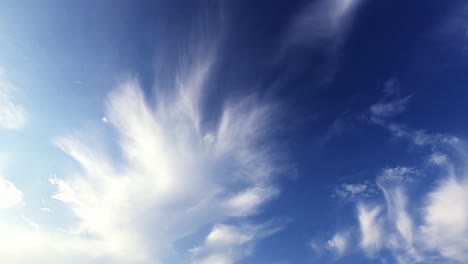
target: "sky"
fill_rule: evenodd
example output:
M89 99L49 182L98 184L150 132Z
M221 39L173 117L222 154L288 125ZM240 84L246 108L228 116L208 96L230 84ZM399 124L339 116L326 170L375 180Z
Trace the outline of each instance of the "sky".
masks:
M0 262L14 264L37 263L143 264L187 263L191 264L422 263L468 263L468 92L468 5L465 1L345 0L244 0L66 1L50 0L33 2L6 0L0 2Z

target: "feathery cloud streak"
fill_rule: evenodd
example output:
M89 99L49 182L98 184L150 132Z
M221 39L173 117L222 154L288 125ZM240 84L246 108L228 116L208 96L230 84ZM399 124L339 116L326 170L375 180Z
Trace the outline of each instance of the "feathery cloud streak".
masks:
M275 110L273 106L253 96L249 96L236 102L227 103L220 114L218 125L214 129L203 126L202 105L204 83L212 64L208 63L199 63L187 74L180 77L174 94L158 97L155 106L148 105L137 80L130 80L123 83L109 95L106 106L106 121L117 133L117 142L123 158L119 161L99 151L100 147L87 145L77 136L65 136L55 139L54 143L80 165L81 170L65 177L51 178L49 182L57 187L52 197L60 201L72 211L76 221L67 225L66 233L35 225L33 230L23 221L13 227L18 239L28 240L34 236L37 243L15 244L15 248L7 246L0 253L0 260L10 263L28 263L32 257L48 263L75 262L100 263L104 260L116 263L158 263L166 256L177 240L196 234L203 228L213 224L214 228L203 247L222 249L224 241L211 240L213 232L228 226L221 224L225 219L232 219L229 229L255 234L255 238L236 242L237 251L222 258L227 263L234 263L252 253L255 242L278 231L283 224L237 226L234 222L244 222L248 216L257 214L264 204L279 194L279 189L275 184L275 179L282 169L280 164L273 163L272 145L266 135L275 125L271 119ZM5 182L11 193L13 189ZM197 256L192 261L200 261ZM23 252L17 254L7 252Z

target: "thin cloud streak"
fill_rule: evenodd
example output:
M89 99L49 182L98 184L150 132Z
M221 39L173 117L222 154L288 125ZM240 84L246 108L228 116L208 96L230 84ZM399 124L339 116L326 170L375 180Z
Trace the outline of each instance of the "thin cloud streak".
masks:
M26 113L22 106L13 101L13 96L17 89L10 83L8 81L4 73L0 67L0 130L16 130L20 129L24 127L26 123Z

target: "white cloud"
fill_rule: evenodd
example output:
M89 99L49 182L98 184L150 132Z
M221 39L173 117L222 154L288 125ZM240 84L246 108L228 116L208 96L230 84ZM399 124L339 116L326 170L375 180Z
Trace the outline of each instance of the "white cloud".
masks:
M83 173L66 181L55 178L49 180L58 187L54 198L67 204L79 219L74 232L95 234L115 257L131 261L162 258L174 241L196 232L201 227L232 216L246 216L254 213L266 202L277 194L278 190L270 185L278 166L271 163L266 152L267 146L259 143L260 138L269 124L270 108L251 97L237 104L228 105L223 112L218 130L213 133L213 140L206 140L206 136L202 136L199 111L192 100L198 96L185 97L181 95L191 92L181 90L179 96L163 101L153 110L147 105L137 82L131 81L124 84L110 96L107 106L107 116L109 123L117 130L125 162L116 167L110 159L93 148L85 145L76 137L63 137L54 142L81 165Z
M382 245L383 233L383 228L382 223L380 219L381 207L377 206L370 208L368 208L362 204L357 205L358 213L358 218L360 227L361 239L360 246L367 254L372 255L381 249Z
M400 92L400 91L397 78L390 78L392 79L387 80L384 85L383 92L384 93L386 97L391 97L398 96Z
M278 189L270 187L266 188L260 187L253 187L235 195L226 201L226 208L230 215L235 216L244 216L249 215L257 211L259 206L263 204L266 201L279 194Z
M16 188L16 186L11 182L0 177L0 210L5 209L11 208L22 204L23 202L23 192Z
M383 119L378 119L374 118L372 121L388 130L394 137L403 138L409 140L413 144L417 146L434 146L438 144L445 143L451 144L449 143L454 140L457 141L456 137L452 137L447 135L437 133L433 134L427 132L423 130L414 130L407 127L403 125L384 121Z
M432 192L428 196L427 204L424 208L424 224L420 227L424 243L430 248L438 251L444 256L448 258L458 260L461 264L468 259L468 184L466 179L460 180L450 176L449 178L441 182L439 186Z
M194 264L230 264L235 263L253 253L253 247L255 243L281 230L284 226L283 224L273 223L268 223L261 225L239 225L235 226L229 225L216 225L211 231L201 246L191 249L192 260Z
M87 138L74 136L79 133L58 137L52 142L79 165L79 170L48 180L57 190L50 196L63 204L63 208L72 215L67 222L60 223L61 231L42 226L40 220L33 229L34 218L17 216L19 220L11 223L0 217L0 245L0 262L14 264L36 262L47 263L160 263L171 251L176 241L200 233L205 227L229 221L230 225L216 225L212 232L231 230L244 235L247 239L243 245L237 244L235 253L229 263L250 255L259 240L279 230L278 225L237 225L236 221L247 221L246 217L260 212L263 205L278 195L280 190L275 183L276 176L282 171L279 153L273 151L273 143L268 138L275 127L274 118L275 108L269 103L250 96L226 103L219 114L219 118L206 127L202 102L204 98L204 81L209 73L211 62L195 62L192 70L182 69L175 88L166 94L157 97L154 105L149 105L137 81L131 80L123 83L107 97L105 119L112 130L108 136L118 135L115 140L120 153L107 154L98 143L100 138L92 138L93 144L86 144ZM4 187L11 195L4 207L18 203L19 194L11 183L5 181ZM210 235L206 243L210 247L216 243L237 243L233 241L215 239ZM52 217L60 210L55 210L40 217Z
M18 104L14 102L12 97L16 90L6 79L3 73L0 68L0 129L7 130L16 130L21 128L25 125L26 121L26 115L23 107Z
M429 161L437 165L442 165L440 166L447 164L447 163L449 160L446 154L440 153L434 153L430 156Z
M60 179L54 178L50 178L49 181L52 184L57 186L57 190L52 196L52 198L56 199L63 202L75 202L76 200L75 194L74 190L70 187L68 183Z
M397 80L391 79L385 84L384 95L380 102L376 103L369 108L369 121L386 129L395 137L407 139L416 146L434 146L443 143L451 144L459 139L455 137L438 133L429 133L424 130L417 130L409 128L402 124L395 123L389 120L393 117L403 112L407 109L412 97L411 95L403 98L399 98L399 91L397 83L396 85Z
M334 235L331 239L327 241L327 248L335 252L340 256L344 254L346 251L348 246L349 234L345 232L339 232Z
M385 102L379 102L375 104L370 107L370 112L372 116L372 118L386 118L395 116L401 113L407 109L411 96L408 96L403 98Z
M385 246L391 250L398 263L409 263L421 261L422 258L415 248L414 240L415 234L413 221L407 210L407 199L402 186L394 183L392 184L387 183L379 185L380 186L385 197L386 203L387 214L386 218L388 226L385 235L388 238Z
M368 183L357 183L353 184L349 183L344 183L335 188L334 193L333 191L333 196L335 196L342 199L351 199L362 196L368 196L370 192L372 192L371 188Z
M421 172L420 171L416 169L411 167L397 166L398 167L388 168L384 169L381 173L377 178L377 183L381 186L385 186L389 184L400 184L405 183L412 182L416 181L421 174Z
M311 240L308 245L317 256L321 255L323 251L323 243L320 241L315 240Z
M450 144L462 162L458 166L451 162L447 162L447 155L436 152L429 157L438 165L445 169L442 177L433 190L418 195L425 198L425 203L421 205L417 203L417 196L408 199L407 194L412 182L423 175L422 171L409 167L402 167L386 168L378 176L376 180L385 199L385 204L370 207L359 203L357 207L358 211L358 218L361 236L360 247L369 257L382 258L385 251L389 252L394 262L403 264L410 263L463 263L468 257L468 209L468 174L460 169L465 169L466 156L464 143L458 138L445 136L438 141ZM337 238L328 243L336 246L341 244ZM453 161L459 160L454 158Z

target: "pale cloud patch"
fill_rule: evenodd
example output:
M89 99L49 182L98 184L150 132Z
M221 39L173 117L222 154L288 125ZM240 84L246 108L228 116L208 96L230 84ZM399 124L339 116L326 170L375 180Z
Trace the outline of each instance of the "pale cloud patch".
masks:
M399 185L385 183L379 185L381 188L386 200L387 217L387 229L385 235L388 238L385 246L391 250L394 256L398 261L398 263L404 263L417 262L422 260L422 256L417 252L415 245L415 233L413 221L407 209L407 198L402 187Z
M235 225L237 226L217 224L210 232L201 246L191 249L190 251L192 255L192 263L197 264L232 264L252 254L254 245L260 240L272 235L282 229L284 225L280 223L267 223L260 225Z
M15 130L20 129L25 126L26 120L26 115L25 111L22 106L15 102L13 97L16 91L16 89L13 85L9 83L4 75L3 71L0 68L0 129L7 130Z
M407 108L411 98L411 96L408 96L403 98L385 102L379 102L375 104L370 107L370 112L373 118L386 118L395 116L405 111Z
M331 42L338 45L341 42L348 30L356 8L362 1L360 0L332 0L330 1L316 1L305 6L302 12L295 17L292 23L287 40L293 43L301 43L311 45L321 45Z
M429 159L430 162L441 166L447 164L449 161L449 159L447 155L442 153L438 153L436 152L431 155Z
M230 215L237 216L244 216L249 215L257 211L259 206L260 206L266 201L278 195L279 193L278 189L271 187L266 188L262 187L253 187L235 195L227 200L225 206Z
M327 241L326 246L328 249L334 252L339 256L343 255L346 251L348 248L349 238L349 234L346 232L337 232L331 239Z
M387 81L383 90L383 96L380 101L370 106L366 116L371 123L381 126L390 132L392 136L409 140L413 144L417 146L434 146L443 143L450 143L459 140L455 137L439 133L429 133L422 129L413 129L403 124L396 123L391 121L391 118L400 114L407 110L411 101L412 95L401 98L399 94L399 87L396 79L391 79Z
M17 189L15 185L11 182L7 180L0 177L0 210L10 208L23 204L23 193L21 190Z
M391 184L400 184L413 182L417 181L420 176L421 178L421 171L412 167L396 166L398 167L388 168L384 169L381 173L377 178L377 183L381 186L385 186Z
M367 196L372 192L372 188L369 183L343 183L335 188L334 193L333 191L333 196L342 199L353 199L357 197L363 196Z
M370 116L371 121L378 124L382 123L386 119L396 116L402 113L407 110L411 101L412 95L409 95L404 97L400 97L400 92L398 83L397 79L392 78L385 83L383 90L383 95L381 99L376 103L370 106L369 110Z
M327 62L320 67L322 82L326 83L331 81L336 73L339 66L339 57L340 51L348 36L357 10L359 6L365 0L320 0L318 1L310 1L305 4L296 15L292 17L291 22L283 38L286 47L304 47L308 49L320 49L327 58Z
M375 119L372 121L376 124L380 125L389 131L394 137L403 138L408 140L413 144L417 146L434 146L443 143L447 143L453 139L453 137L446 135L438 133L432 134L424 130L415 130L408 127L404 125L384 121L384 120Z
M382 245L383 233L383 228L382 221L380 217L382 209L381 207L377 206L370 208L362 204L357 205L358 213L358 217L360 229L361 237L360 246L367 254L372 255L381 249Z

